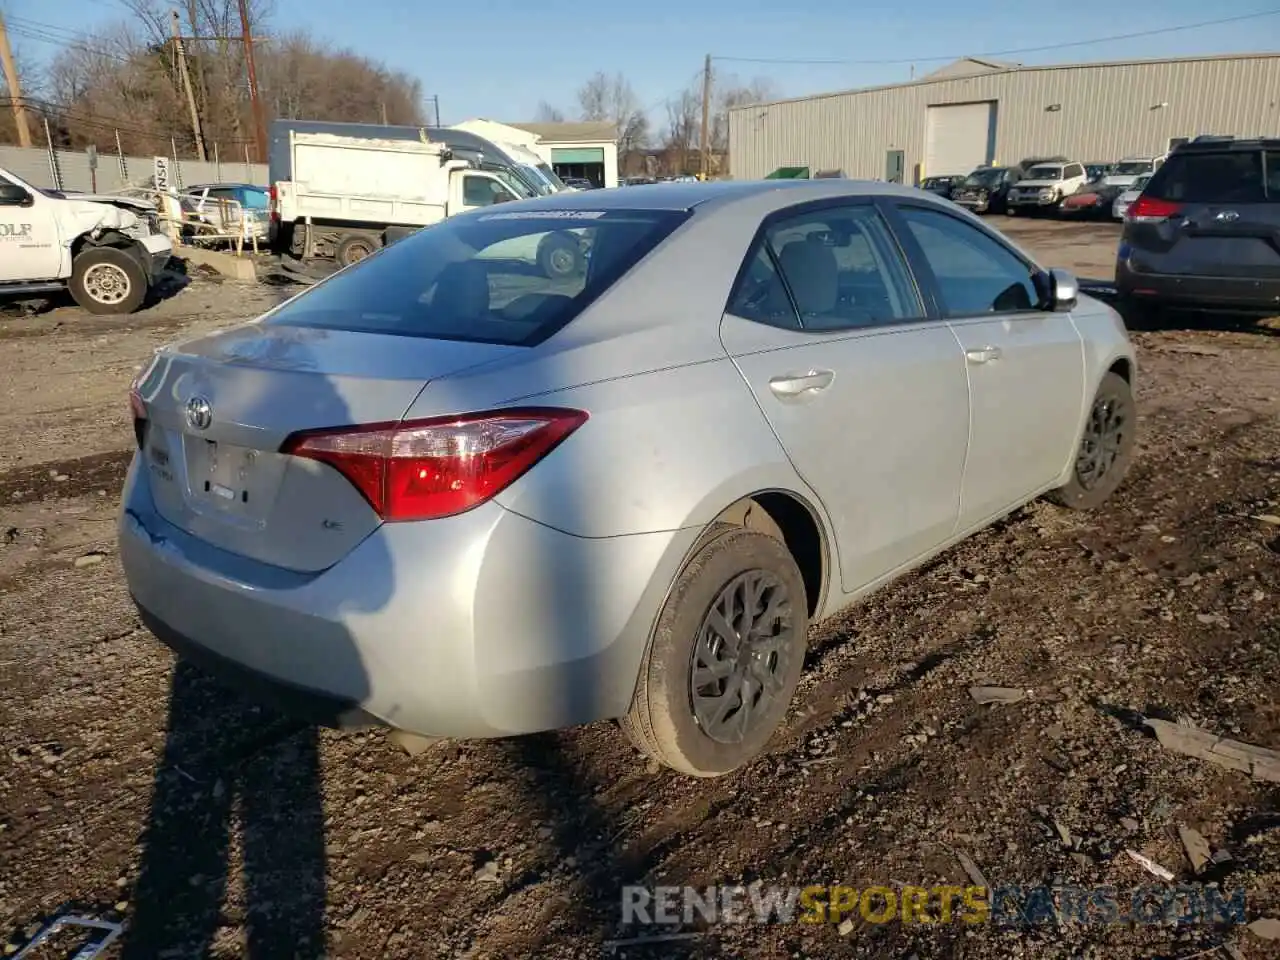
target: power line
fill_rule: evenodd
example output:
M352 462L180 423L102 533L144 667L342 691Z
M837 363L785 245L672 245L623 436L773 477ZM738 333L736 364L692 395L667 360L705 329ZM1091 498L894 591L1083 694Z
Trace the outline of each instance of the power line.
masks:
M9 30L11 34L41 43L64 48L69 47L82 50L96 56L126 64L135 62L131 57L108 50L102 46L71 37L65 37L48 32L44 29L35 29L21 24L10 26Z
M896 59L807 59L713 56L714 61L782 65L865 65L886 66L919 63L951 61L968 57L983 58L1052 51L1064 48L1089 46L1124 40L1129 40L1257 19L1280 15L1280 8L1248 14L1173 26L1112 35L1077 41L1062 42L1039 46L990 51L979 53L964 53L942 56L921 56Z

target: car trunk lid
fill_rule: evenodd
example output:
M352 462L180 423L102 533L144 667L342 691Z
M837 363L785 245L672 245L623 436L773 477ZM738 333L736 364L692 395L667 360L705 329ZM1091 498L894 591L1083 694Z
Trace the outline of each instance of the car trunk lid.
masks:
M280 453L283 442L296 431L360 424L398 422L429 380L499 359L520 347L255 323L160 351L136 390L147 414L143 455L157 511L169 522L216 547L266 563L300 571L319 571L338 561L382 522L356 488L329 465Z

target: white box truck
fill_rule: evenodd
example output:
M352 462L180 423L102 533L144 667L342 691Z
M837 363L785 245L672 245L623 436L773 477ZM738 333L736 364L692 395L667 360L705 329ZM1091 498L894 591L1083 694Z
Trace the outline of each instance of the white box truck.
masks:
M549 183L527 171L491 143L468 133L432 128L389 128L278 121L273 133L270 178L270 235L273 248L303 259L332 258L345 267L420 228L465 211L551 192ZM517 257L539 265L548 275L557 277L581 269L586 257L575 234L567 232L547 236L535 249L496 249L492 254ZM393 136L371 136L375 132L389 132ZM354 128L355 133L329 132ZM409 129L418 136L404 136Z

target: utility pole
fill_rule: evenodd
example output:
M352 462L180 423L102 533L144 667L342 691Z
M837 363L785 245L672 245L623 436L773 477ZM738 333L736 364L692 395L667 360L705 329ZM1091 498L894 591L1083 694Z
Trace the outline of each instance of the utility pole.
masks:
M440 118L439 101L438 95L433 95L431 98L433 104L435 125L438 128L441 124Z
M181 36L181 29L179 13L176 9L171 11L172 23L172 34L175 47L175 54L189 109L192 128L199 160L203 162L207 159L200 121Z
M704 69L702 102L700 176L704 180L709 176L709 131L712 85L712 55L706 54Z
M383 126L388 125L387 111L385 101L381 101L379 105L380 109L381 122Z
M246 0L239 0L239 10L245 47L245 52L258 158L260 162L266 162L267 156L265 121L257 81L253 49L253 38L251 33Z
M9 98L15 120L20 146L28 148L33 146L19 78L13 58L3 17L0 15L0 61L9 92Z

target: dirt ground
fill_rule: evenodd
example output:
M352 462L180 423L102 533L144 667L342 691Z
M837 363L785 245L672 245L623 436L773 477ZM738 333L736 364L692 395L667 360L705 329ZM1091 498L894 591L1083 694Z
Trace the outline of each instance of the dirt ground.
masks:
M4 363L0 453L0 936L12 933L8 954L63 902L131 920L140 957L232 956L377 958L672 957L1162 958L1280 956L1280 944L1238 927L1206 924L866 924L690 925L687 939L640 945L613 942L665 931L618 926L623 885L838 884L897 887L969 883L962 854L994 885L1159 885L1125 850L1147 855L1185 884L1207 879L1246 891L1248 920L1280 916L1280 785L1167 751L1143 731L1137 715L1181 719L1252 745L1280 747L1280 328L1196 320L1197 328L1139 331L1141 448L1126 486L1102 511L1081 516L1037 502L812 633L809 667L788 723L767 757L732 777L701 783L649 768L611 724L510 741L442 743L410 758L379 733L316 732L255 707L174 662L140 625L127 597L113 543L116 499L131 449L126 387L153 345L250 317L281 297L279 289L197 279L170 299L127 320L92 319L68 306L36 317L0 316ZM1000 219L999 224L1049 264L1108 278L1116 227ZM1197 828L1220 858L1197 878L1179 840L1178 826ZM1026 688L1025 701L979 706L968 693L974 683Z

